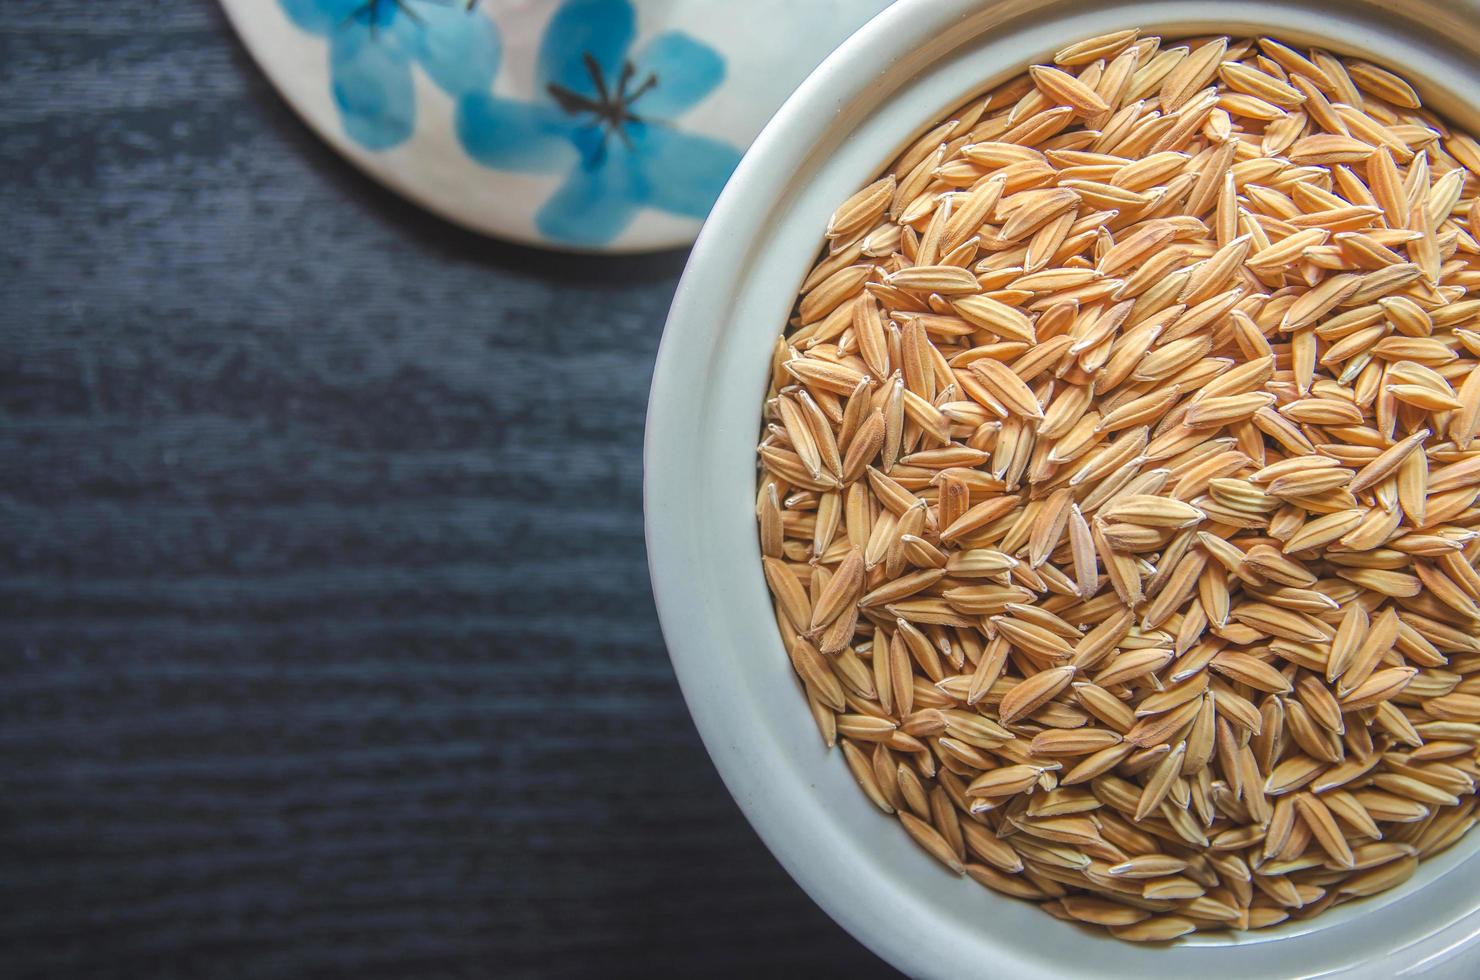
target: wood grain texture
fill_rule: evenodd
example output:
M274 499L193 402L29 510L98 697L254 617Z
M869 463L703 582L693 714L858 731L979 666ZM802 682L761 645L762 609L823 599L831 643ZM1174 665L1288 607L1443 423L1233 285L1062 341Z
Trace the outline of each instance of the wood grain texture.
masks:
M642 422L653 356L683 255L630 260L566 259L483 241L433 219L375 186L323 147L279 100L205 0L7 0L0 8L0 470L0 975L106 977L745 975L879 975L885 968L821 914L768 855L723 789L689 722L662 646L647 585L640 512Z

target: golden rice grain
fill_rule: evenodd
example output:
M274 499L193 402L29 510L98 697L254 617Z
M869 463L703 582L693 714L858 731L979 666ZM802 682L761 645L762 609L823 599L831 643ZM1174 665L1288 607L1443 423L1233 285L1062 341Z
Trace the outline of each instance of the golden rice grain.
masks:
M1093 62L1099 59L1112 57L1133 42L1139 35L1138 29L1127 29L1090 38L1070 44L1056 52L1053 58L1055 64L1065 67L1075 67Z
M786 651L826 744L837 743L863 792L949 870L1131 941L1168 941L1197 928L1260 928L1393 886L1472 828L1480 766L1480 506L1480 294L1480 145L1426 115L1412 86L1385 68L1279 43L1202 38L1170 46L1128 30L1076 43L921 135L882 176L839 206L770 364L755 502L763 567Z

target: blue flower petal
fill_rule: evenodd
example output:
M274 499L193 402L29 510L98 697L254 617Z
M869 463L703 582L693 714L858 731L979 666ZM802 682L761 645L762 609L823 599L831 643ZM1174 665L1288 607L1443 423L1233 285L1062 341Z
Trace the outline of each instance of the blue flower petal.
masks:
M280 4L286 15L300 27L313 33L325 34L352 18L358 10L364 6L365 0L280 0Z
M645 205L675 214L700 219L706 216L742 156L736 148L718 139L685 132L659 124L633 126L630 132L635 148L632 165L636 171L633 183Z
M278 0L286 14L302 28L328 37L334 96L348 136L372 151L396 146L411 135L416 121L411 63L420 64L434 83L455 98L457 136L468 154L487 167L526 172L566 171L566 181L536 214L536 225L548 239L597 247L619 236L643 207L695 218L704 218L740 157L738 150L718 139L679 132L662 122L687 111L711 93L725 78L724 60L715 50L679 31L656 36L636 60L637 70L626 91L642 90L631 110L638 116L611 130L594 114L578 110L579 98L556 105L546 97L551 83L598 103L614 98L636 30L631 0L565 0L547 26L536 67L537 101L529 104L492 95L502 53L498 33L490 20L453 5L418 4L413 17L394 0ZM607 92L601 92L588 61L605 81Z
M485 93L464 96L458 103L455 122L457 135L465 151L485 167L526 172L545 172L560 169L575 161L578 153L572 143L572 120L553 106L502 99Z
M656 77L655 86L642 95L632 108L640 116L664 119L676 117L701 101L723 81L726 73L724 59L712 48L683 33L675 31L653 38L634 59L638 69L638 80L645 79L650 73Z
M611 86L619 76L623 59L632 42L636 20L629 0L568 0L553 16L545 32L540 50L537 74L538 87L542 93L548 84L555 83L584 96L596 97L597 89L585 63L585 56L590 54Z
M536 227L547 238L568 244L599 246L611 241L628 226L638 210L639 204L630 194L631 166L619 165L591 168L578 164L570 173L567 180L541 208L535 218ZM617 163L617 158L626 159L626 151L618 145L607 149L614 150L612 162Z
M330 57L333 95L339 107L347 135L369 150L382 150L399 144L411 135L415 124L415 104L409 65L402 50L397 46L372 37L368 30L335 31L330 38Z
M491 89L502 54L500 39L492 21L480 13L466 11L462 3L452 6L425 4L418 8L417 15L422 21L412 40L414 54L430 78L447 93L454 96Z
M590 121L573 128L570 135L573 143L580 156L582 165L589 169L606 166L608 153L607 145L612 136L599 121Z

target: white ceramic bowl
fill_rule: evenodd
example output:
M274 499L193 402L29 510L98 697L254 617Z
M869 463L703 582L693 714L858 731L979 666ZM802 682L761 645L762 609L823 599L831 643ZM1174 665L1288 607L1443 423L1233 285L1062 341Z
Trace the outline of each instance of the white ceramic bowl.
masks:
M1115 977L1480 976L1480 833L1427 862L1404 887L1306 921L1246 935L1193 937L1167 947L1140 947L1090 933L946 872L864 799L837 752L825 753L776 632L763 579L754 516L754 450L771 349L833 208L942 112L1073 40L1131 26L1166 35L1270 33L1372 58L1402 70L1435 109L1474 133L1480 128L1480 0L1222 0L1216 3L1181 0L902 0L859 31L812 74L757 139L727 187L699 238L675 299L657 361L647 424L645 501L650 565L660 618L680 683L702 737L731 792L767 845L815 900L858 939L905 972L918 976Z

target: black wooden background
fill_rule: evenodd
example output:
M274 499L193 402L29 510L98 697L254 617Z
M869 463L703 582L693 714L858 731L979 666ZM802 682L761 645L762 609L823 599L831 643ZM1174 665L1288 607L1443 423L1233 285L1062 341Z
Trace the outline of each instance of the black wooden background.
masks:
M369 182L317 141L267 85L209 0L4 0L0 5L0 977L875 975L884 967L817 910L762 847L725 791L696 737L670 669L651 604L641 532L641 435L652 362L683 254L629 260L560 257L488 242L439 222Z

